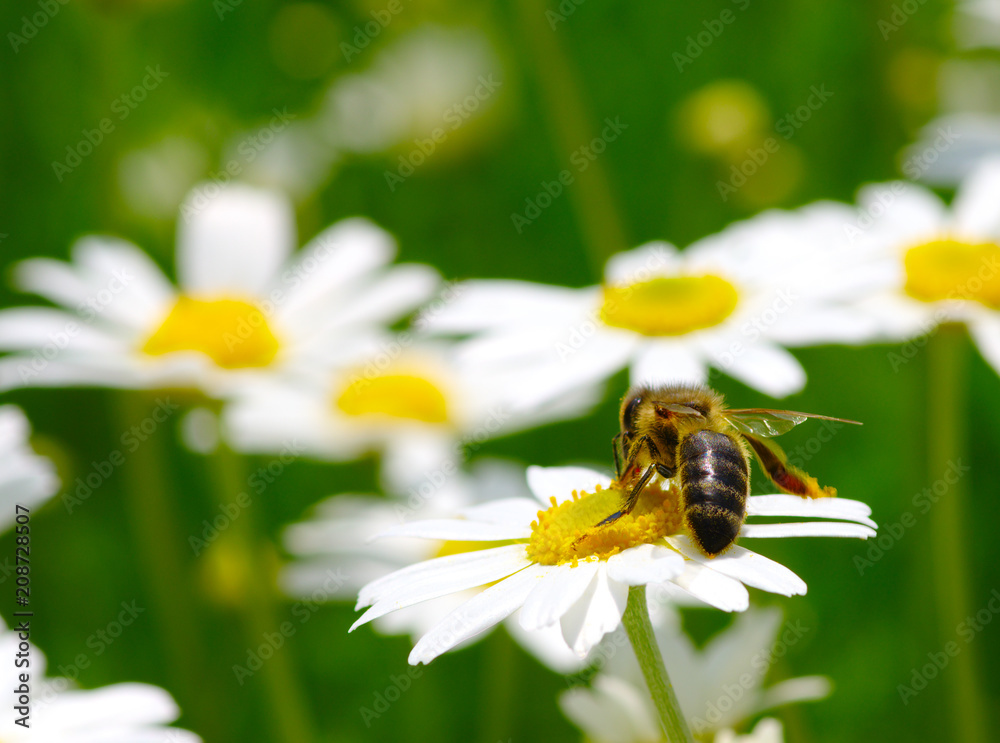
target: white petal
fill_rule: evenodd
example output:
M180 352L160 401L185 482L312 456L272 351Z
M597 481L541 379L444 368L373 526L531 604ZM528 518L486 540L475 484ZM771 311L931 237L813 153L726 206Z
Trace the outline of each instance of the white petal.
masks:
M373 604L351 627L349 631L387 614L426 601L484 585L507 577L532 564L524 557L523 549L499 559L495 556L487 563L478 562L454 565L448 570L438 570L433 575L425 574L419 578L411 580L405 588L401 588Z
M675 246L665 242L651 242L631 250L617 253L609 258L605 266L605 280L607 284L624 285L648 281L655 277L676 272L684 259Z
M177 269L180 284L184 290L202 296L232 295L252 298L263 293L293 249L296 235L294 216L289 201L278 193L239 184L220 187L200 186L192 191L181 208L181 219L178 226Z
M78 241L73 248L74 259L87 274L92 294L88 299L96 301L103 319L139 329L148 329L150 323L159 321L172 305L176 292L157 264L140 248L126 241L108 237L87 237ZM110 301L106 302L106 293L110 294Z
M707 557L700 552L687 535L669 536L666 540L687 558L748 585L763 590L788 596L803 595L808 591L805 582L785 566L737 545L733 545L724 553L711 558Z
M1000 159L994 158L985 162L964 180L952 204L956 230L961 237L1000 237L1000 212L997 207L1000 202Z
M531 327L544 318L545 324L557 324L565 318L577 314L581 303L581 290L520 281L498 280L480 280L459 283L451 287L454 297L442 310L424 317L424 327L433 332L461 333L474 332L494 328Z
M785 349L759 341L745 346L742 353L734 354L730 364L716 364L722 371L749 386L775 398L780 398L799 391L804 387L806 380L805 372L799 362Z
M522 628L519 623L519 618L515 613L505 621L504 626L513 639L546 666L560 674L579 673L586 665L586 661L580 658L571 650L562 637L561 630L557 625L542 629L529 631Z
M559 621L565 612L579 599L592 583L598 571L597 561L584 561L573 567L568 564L557 566L534 588L525 601L520 613L519 624L524 630L538 630L550 626Z
M459 510L459 514L467 519L487 523L510 525L530 525L532 521L536 519L539 511L538 503L534 500L520 497L497 500Z
M451 519L438 519L409 522L397 525L378 533L377 538L390 537L414 537L450 541L498 541L531 537L531 528L527 525L516 527L506 524L492 524L469 520Z
M440 281L440 277L436 270L428 266L413 264L395 266L387 271L385 275L363 288L336 317L337 325L344 325L364 323L374 324L394 321L431 299Z
M676 382L704 383L707 378L707 369L699 353L694 350L690 343L675 341L659 340L644 344L631 365L630 378L632 384L660 384Z
M28 350L39 349L39 360L35 367L44 366L55 360L66 360L78 353L101 353L120 354L126 351L126 338L120 338L83 322L81 318L64 311L45 307L17 307L0 311L0 348L7 350Z
M791 703L824 699L832 693L832 685L829 679L823 676L807 676L789 679L778 683L771 687L764 690L761 699L759 710L769 709Z
M78 275L71 265L65 262L48 258L35 258L22 261L14 267L14 284L22 291L37 294L54 302L71 308L86 300L92 293L92 287Z
M493 581L517 571L529 564L523 545L507 545L499 547L440 557L406 567L370 583L360 590L356 609L384 599L391 599L396 593L407 591L413 584L436 585L441 581L451 580L456 582L479 581L453 589L456 591Z
M644 544L626 550L609 558L607 562L608 575L612 580L631 586L667 581L681 574L684 570L684 559L673 550L653 544Z
M178 717L179 709L169 694L161 688L143 683L120 683L92 690L79 690L67 691L52 698L51 712L57 712L62 724L67 724L78 730L101 725L143 725L169 723Z
M590 584L579 600L562 616L560 623L564 639L580 657L586 656L590 651L605 635L618 627L625 610L629 586L609 580L606 569L600 565L596 577Z
M287 295L279 310L283 313L314 313L331 303L339 304L346 288L350 292L360 284L366 284L368 276L393 260L397 250L396 243L391 235L367 219L352 218L339 221L312 239L294 259L282 274L282 281L287 284Z
M859 524L836 522L802 522L782 524L744 524L740 533L740 537L753 538L810 537L842 537L866 539L876 536L875 530Z
M533 465L527 468L527 478L528 484L533 493L544 505L549 506L551 497L555 497L557 504L570 499L574 490L580 492L593 492L597 485L607 489L611 484L611 477L585 467L541 467Z
M527 596L550 569L546 566L533 565L486 589L449 614L419 641L409 655L409 664L427 663L456 645L500 622L519 608Z
M988 321L977 321L969 325L970 334L975 342L980 353L999 375L1000 373L1000 321L992 318Z
M743 584L736 580L706 567L696 562L689 561L683 574L672 581L698 599L723 611L745 611L749 605L749 595Z
M803 498L799 496L782 494L751 496L747 504L747 516L775 516L829 518L854 521L877 529L877 524L870 518L871 510L867 504L860 501L840 498Z
M565 715L583 731L586 740L604 743L644 743L661 740L662 734L646 691L612 675L600 674L594 678L593 688L575 688L559 695L559 705Z

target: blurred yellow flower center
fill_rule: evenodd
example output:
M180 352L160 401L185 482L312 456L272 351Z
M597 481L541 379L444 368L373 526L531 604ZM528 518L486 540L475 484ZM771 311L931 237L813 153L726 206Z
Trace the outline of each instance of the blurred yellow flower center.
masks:
M421 377L403 374L387 374L373 377L354 377L336 398L336 407L345 414L353 416L381 415L430 423L444 423L448 421L448 408L445 396L433 383Z
M720 324L734 311L739 297L734 286L726 280L714 275L683 277L662 277L626 286L606 286L603 291L603 302L600 312L601 320L608 325L627 329L648 336L662 336L679 335Z
M219 367L230 369L267 366L276 358L280 344L268 325L265 315L260 308L246 301L231 299L201 300L181 295L160 327L148 339L141 350L147 354L156 356L183 351L197 351L209 356Z
M538 514L538 520L532 523L532 533L527 548L528 558L539 564L552 565L577 562L592 557L604 560L631 547L655 542L663 537L681 531L682 525L679 503L679 491L673 487L666 490L655 484L645 488L632 512L605 526L596 525L621 508L622 491L615 487L604 489L598 485L593 493L579 493L574 491L571 499L557 505L553 496L551 508Z
M948 299L975 300L992 309L1000 309L1000 246L991 243L973 244L949 240L937 240L910 248L906 253L904 259L906 274L905 290L911 296L921 301L932 302Z

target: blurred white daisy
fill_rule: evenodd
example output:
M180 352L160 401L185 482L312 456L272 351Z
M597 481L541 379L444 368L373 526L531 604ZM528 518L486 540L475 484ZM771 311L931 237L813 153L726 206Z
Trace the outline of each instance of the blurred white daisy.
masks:
M801 677L784 681L765 689L763 683L771 665L807 631L798 623L789 623L782 634L782 612L776 608L749 610L709 641L703 650L697 649L681 627L678 613L668 606L659 606L651 599L655 634L670 678L677 680L675 688L682 711L696 737L706 739L727 728L735 728L765 710L791 703L824 698L830 691L830 682L823 676ZM564 692L559 699L560 709L595 743L642 743L661 740L659 722L639 666L621 629L613 638L607 638L592 654L603 661L600 671L592 680L590 688L580 687Z
M463 459L465 448L518 430L586 413L598 400L600 390L590 387L578 392L570 390L555 399L540 401L536 396L524 397L536 370L505 367L463 360L456 346L418 341L406 331L394 337L359 339L349 351L344 345L338 349L339 357L311 369L308 378L294 384L274 379L247 386L224 412L225 434L236 449L253 452L276 452L294 437L307 454L324 459L349 460L371 451L382 451L383 475L389 490L407 490L433 473L454 472Z
M372 541L378 534L397 525L419 519L445 518L465 508L508 498L530 497L522 466L501 460L483 459L472 463L470 475L463 472L441 472L405 493L389 498L360 494L342 494L330 498L316 506L307 520L291 526L283 534L287 551L298 559L288 565L281 574L282 589L292 597L315 601L354 601L363 585L419 561L473 550L485 544L403 537ZM431 629L442 616L474 596L478 589L468 589L377 618L372 625L383 635L407 634L416 640ZM557 627L541 632L525 632L513 617L504 622L509 633L540 661L561 674L580 670L584 662L566 646Z
M10 706L0 720L0 739L7 743L170 743L200 743L201 739L189 731L167 726L179 717L180 710L169 694L159 687L140 683L121 683L90 690L77 690L70 680L63 678L45 678L45 658L41 651L32 645L28 651L30 660L30 716L25 727L16 722L24 716L17 708L21 669L15 667L13 662L5 664L2 674L4 688L8 690ZM19 651L21 641L16 628L7 631L0 622L0 651L4 657L13 659Z
M425 663L519 610L519 624L529 632L559 625L566 643L583 658L609 632L619 626L630 586L669 583L672 591L685 593L724 611L744 611L750 605L746 585L785 595L804 595L807 585L786 567L737 545L715 558L705 557L683 531L677 488L645 487L633 512L600 529L594 526L619 508L621 495L605 475L580 467L528 468L528 484L537 499L514 498L463 509L459 518L418 521L392 527L382 535L493 544L489 548L463 552L415 564L367 584L359 593L358 608L370 607L351 629L399 609L478 586L491 585L448 615L418 641L409 657L410 664ZM857 501L833 498L811 500L785 495L751 496L747 510L749 516L807 516L841 521L744 524L740 537L832 536L866 538L876 535L868 506Z
M737 734L734 730L727 729L719 731L714 738L714 743L784 743L784 732L782 723L774 718L764 718L759 721L751 732L744 734Z
M1000 160L988 161L964 181L950 208L926 188L903 182L873 185L860 191L856 215L844 228L869 253L867 262L857 267L859 276L866 273L878 279L880 286L858 302L858 308L875 321L888 336L901 339L927 333L943 322L965 323L984 358L1000 372L1000 209Z
M246 186L209 184L193 191L181 209L176 260L179 286L173 286L149 257L131 243L107 237L86 237L74 246L72 264L45 258L26 260L17 267L18 286L60 304L63 309L24 307L0 311L0 349L20 352L0 360L0 387L90 385L139 388L194 387L212 396L222 396L251 379L296 372L318 355L330 356L343 338L357 338L415 308L431 296L439 280L435 270L423 265L386 266L396 254L394 240L377 226L359 218L340 221L314 238L301 252L293 256L296 234L293 211L284 196Z
M844 322L839 299L857 292L838 247L847 243L842 229L849 209L825 202L797 212L767 212L680 251L666 243L653 243L611 257L605 268L604 285L577 289L515 281L468 281L457 301L429 321L428 328L439 333L474 334L468 353L496 364L527 366L539 363L550 371L539 369L531 388L544 397L566 386L603 379L629 366L632 383L704 382L712 366L769 395L779 397L801 390L806 376L798 361L782 346L864 339L857 322Z
M45 502L57 492L60 484L53 465L47 458L38 455L32 450L28 441L30 434L30 424L21 409L12 405L0 406L0 460L3 464L0 474L0 532L4 531L14 523L17 514L16 505L31 509Z

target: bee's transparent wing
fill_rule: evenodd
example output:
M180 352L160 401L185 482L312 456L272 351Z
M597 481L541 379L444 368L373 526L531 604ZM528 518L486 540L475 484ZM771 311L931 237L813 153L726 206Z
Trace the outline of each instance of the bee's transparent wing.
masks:
M836 418L828 416L790 411L766 409L731 409L724 412L726 419L741 433L759 437L770 438L786 433L797 425L811 418L860 425L858 421Z

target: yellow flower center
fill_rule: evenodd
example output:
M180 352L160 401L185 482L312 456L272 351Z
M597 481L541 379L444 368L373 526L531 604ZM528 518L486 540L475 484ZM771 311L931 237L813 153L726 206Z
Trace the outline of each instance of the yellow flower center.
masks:
M712 275L681 277L662 277L626 286L606 286L603 291L603 302L600 312L601 320L607 325L623 328L648 336L664 336L679 335L720 324L733 312L737 304L738 294L734 286L725 279Z
M141 350L148 355L158 356L181 351L197 351L209 356L220 368L231 369L268 366L275 358L279 350L279 342L269 327L264 313L255 305L246 301L231 299L202 300L180 295L162 324L148 339Z
M425 378L406 374L386 374L372 377L355 376L337 396L336 405L339 410L350 416L380 415L435 424L445 423L449 420L447 400L439 388Z
M992 309L1000 309L1000 271L996 270L1000 262L1000 246L991 243L973 244L944 239L930 242L910 248L904 258L906 277L905 291L912 297L925 302L933 302L946 299L975 300Z
M605 526L596 525L621 508L622 491L616 487L604 489L598 485L593 493L573 492L572 499L559 504L552 498L553 507L538 513L538 520L532 523L532 533L527 548L528 558L539 564L554 565L577 562L592 557L604 560L615 554L638 545L655 542L682 529L678 490L674 487L664 490L658 484L646 486L632 512Z

